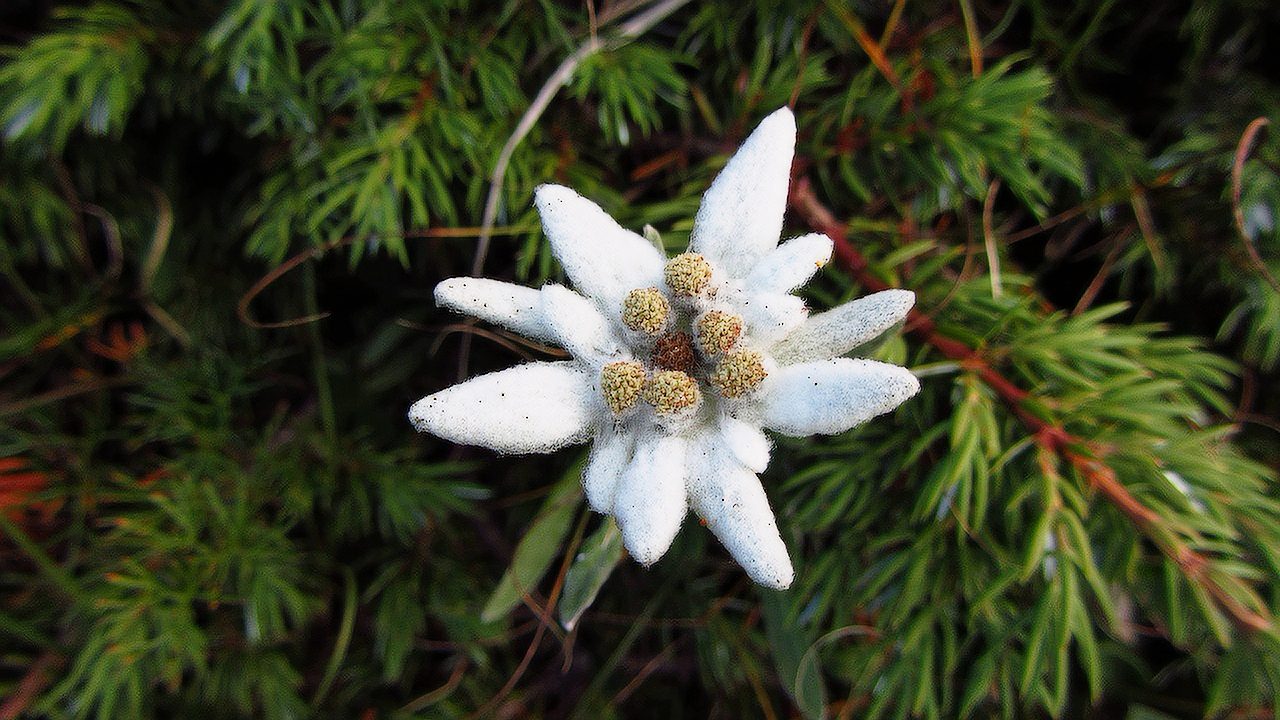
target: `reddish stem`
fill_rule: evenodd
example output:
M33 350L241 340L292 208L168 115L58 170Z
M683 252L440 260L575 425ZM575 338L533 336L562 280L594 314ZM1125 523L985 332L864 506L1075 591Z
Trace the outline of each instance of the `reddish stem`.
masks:
M1239 627L1253 631L1266 631L1272 626L1270 618L1251 609L1230 594L1208 574L1209 560L1189 547L1157 531L1162 523L1160 516L1133 496L1117 477L1115 471L1098 458L1106 454L1099 447L1034 414L1027 406L1030 394L998 371L974 349L962 342L941 334L932 319L916 310L911 310L905 326L912 335L975 374L1014 412L1035 437L1038 444L1064 458L1104 497L1155 543L1169 559L1176 563L1188 579L1202 586ZM808 177L801 175L793 181L789 204L812 228L829 236L834 243L834 257L861 286L873 292L889 289L889 285L871 273L866 258L846 239L846 228L818 198Z

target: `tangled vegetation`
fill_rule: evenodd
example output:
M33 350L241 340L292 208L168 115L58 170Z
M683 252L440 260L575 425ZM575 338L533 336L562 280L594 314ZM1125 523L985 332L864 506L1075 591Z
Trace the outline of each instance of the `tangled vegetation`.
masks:
M292 717L1256 717L1280 715L1280 441L1280 135L1279 8L1265 0L1161 0L1140 4L1030 0L495 2L359 0L17 0L0 13L0 718ZM569 184L635 230L651 224L673 250L685 245L700 195L741 139L771 109L792 106L800 131L786 233L827 232L837 255L807 289L817 310L887 286L914 289L919 302L904 328L866 353L916 370L923 391L891 416L839 436L779 442L764 481L798 574L786 593L756 588L706 532L687 527L664 560L647 570L623 557L616 530L580 502L581 448L543 457L502 457L415 434L404 417L410 402L459 378L556 352L435 309L430 291L441 278L478 273L534 285L559 276L530 202L538 183Z

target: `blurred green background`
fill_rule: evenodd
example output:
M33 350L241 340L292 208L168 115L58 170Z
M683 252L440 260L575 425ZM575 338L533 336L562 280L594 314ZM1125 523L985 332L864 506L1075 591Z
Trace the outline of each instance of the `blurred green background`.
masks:
M1280 140L1280 6L1266 0L1023 0L394 2L390 0L6 0L0 13L0 718L301 717L387 718L1280 717L1280 509L1275 478L1280 452ZM765 114L786 104L798 115L797 182L807 193L787 217L788 235L830 229L868 264L831 263L805 291L817 310L866 293L868 278L913 290L938 332L912 324L873 351L922 375L923 392L892 415L837 437L779 441L764 481L798 572L785 594L756 588L703 528L690 520L667 556L647 571L621 555L611 528L579 501L580 448L516 459L416 435L404 417L410 402L470 375L549 355L548 350L433 308L435 282L474 271L490 193L496 210L483 273L532 285L559 277L530 203L537 183L569 184L633 229L653 224L672 248L684 245L701 194L737 144Z

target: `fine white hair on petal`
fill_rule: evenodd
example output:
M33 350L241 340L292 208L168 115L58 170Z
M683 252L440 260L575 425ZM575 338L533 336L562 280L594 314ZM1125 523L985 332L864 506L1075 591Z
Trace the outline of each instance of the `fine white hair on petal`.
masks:
M639 437L633 459L622 476L614 500L613 513L622 534L624 545L635 560L646 566L656 562L667 551L678 532L687 509L685 474L686 440L680 436L654 433Z
M764 380L762 396L765 427L790 436L839 433L893 409L919 391L919 382L909 371L902 367L865 359L838 358L830 360L810 362L780 368Z
M592 509L603 514L612 514L618 482L632 460L635 447L635 433L617 428L612 422L605 423L597 430L588 461L583 473L582 480L587 501Z
M476 377L421 399L410 408L409 419L418 431L431 433L455 443L482 446L503 453L542 453L585 441L601 411L594 375L579 362L535 362Z
M786 241L764 256L752 269L745 279L744 285L752 290L784 293L792 291L807 282L815 273L830 260L833 250L832 240L826 234L812 233Z
M694 222L689 245L690 250L701 254L732 277L744 277L758 260L777 245L781 233L796 135L795 121L790 109L782 108L765 118L725 166L704 195Z
M713 435L708 434L705 442L691 441L688 488L690 503L729 552L755 582L779 590L788 588L793 581L794 573L786 547L782 540L766 495L757 476L719 448Z
M660 285L665 259L649 241L637 234L623 228L598 205L566 187L555 185L541 185L535 192L535 203L542 220L543 227L555 255L576 288L607 307L619 309L627 293L633 289Z
M786 365L838 356L875 339L903 320L915 303L915 294L909 290L893 289L879 292L841 305L833 309L810 317L797 329L770 350L780 364Z
M752 343L764 346L770 346L801 328L808 318L808 311L803 300L796 296L784 293L761 293L745 291L730 299L730 303L743 319L744 327L744 336L750 338Z
M722 415L719 422L719 433L724 444L741 464L755 472L763 472L767 467L770 457L771 445L769 440L758 427L728 415Z
M620 345L613 335L610 324L602 314L597 305L585 297L561 285L550 284L543 287L540 293L540 313L557 343L576 358L598 364L603 359L619 353Z
M539 311L539 291L532 288L484 278L458 277L444 280L437 285L434 291L435 301L438 306L469 315L503 327L530 338L540 340L551 340L552 336Z

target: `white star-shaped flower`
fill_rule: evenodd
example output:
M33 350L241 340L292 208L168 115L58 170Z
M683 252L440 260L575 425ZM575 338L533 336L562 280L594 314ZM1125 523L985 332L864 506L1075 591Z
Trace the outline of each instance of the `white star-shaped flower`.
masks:
M541 185L534 198L552 249L578 292L556 284L537 289L481 278L453 278L436 286L436 303L568 350L571 361L535 362L477 377L417 401L408 414L416 428L458 443L484 446L502 453L546 452L592 439L593 445L582 483L591 508L615 517L630 555L647 566L666 553L691 505L755 582L782 590L793 582L792 565L758 475L769 464L770 444L762 429L792 436L839 433L894 408L919 390L917 379L904 368L869 360L838 357L878 337L903 320L915 300L911 291L886 290L810 317L801 299L791 294L831 258L832 242L818 233L779 243L795 140L794 116L785 107L766 118L719 174L702 200L687 252L669 259L644 237L623 228L594 203L563 186Z

